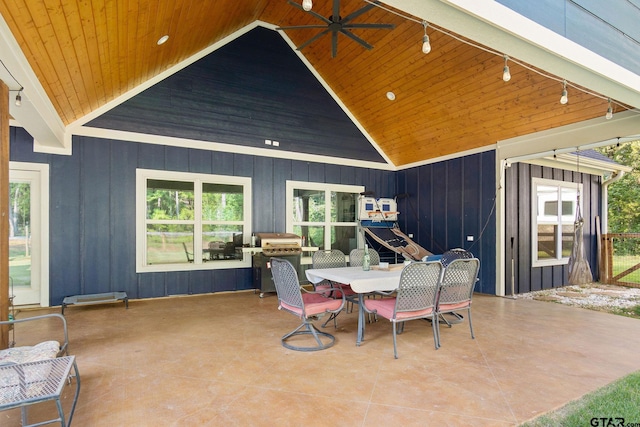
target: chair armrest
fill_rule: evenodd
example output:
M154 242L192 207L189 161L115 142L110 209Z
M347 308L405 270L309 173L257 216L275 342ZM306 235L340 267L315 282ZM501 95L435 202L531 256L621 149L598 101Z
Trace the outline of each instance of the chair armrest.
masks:
M59 355L68 355L68 332L66 320L62 314L52 313L49 314L31 317L29 318L0 321L0 325L13 325L19 323L35 321L39 321L40 320L58 318L62 323L63 330L64 334L64 342L60 346Z

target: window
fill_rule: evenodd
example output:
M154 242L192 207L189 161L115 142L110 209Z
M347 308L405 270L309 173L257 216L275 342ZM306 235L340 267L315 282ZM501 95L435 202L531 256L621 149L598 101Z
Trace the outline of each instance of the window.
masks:
M250 267L250 261L241 250L251 233L251 178L185 173L137 169L137 272Z
M536 178L532 178L532 260L533 266L539 266L567 264L570 256L573 244L574 225L577 205L577 195L578 189L582 190L582 184Z
M358 247L358 224L356 214L356 210L359 193L364 192L364 187L333 184L287 181L287 216L286 221L287 231L301 236L303 240L303 245L319 247L321 249L338 249L347 255L354 249Z

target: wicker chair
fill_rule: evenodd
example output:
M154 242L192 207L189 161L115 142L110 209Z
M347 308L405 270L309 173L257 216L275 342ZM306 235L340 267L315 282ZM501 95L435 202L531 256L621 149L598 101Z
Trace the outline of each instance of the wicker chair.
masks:
M283 336L281 340L283 347L298 351L314 351L321 350L331 347L335 341L335 337L328 333L319 331L312 322L326 313L337 314L343 309L345 302L344 292L332 292L340 290L331 288L327 290L309 292L300 287L296 269L288 260L277 258L271 258L271 267L279 304L279 310L287 311L302 320L301 325L289 333ZM288 342L289 338L295 337L301 335L312 335L315 341L315 345L307 346L294 345ZM334 295L340 294L340 298L333 298L327 295L328 291Z

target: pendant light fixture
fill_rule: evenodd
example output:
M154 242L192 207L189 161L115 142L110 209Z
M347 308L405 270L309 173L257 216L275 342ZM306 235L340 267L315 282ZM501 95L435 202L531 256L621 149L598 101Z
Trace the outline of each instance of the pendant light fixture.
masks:
M304 11L310 11L312 8L313 7L312 0L303 0L302 3L302 7Z
M565 79L563 82L563 88L560 100L560 103L564 105L568 103L568 93L566 87L567 83Z
M613 117L613 113L612 104L611 98L608 98L608 106L606 114L606 119L609 120Z
M504 55L504 63L503 74L502 78L504 82L506 82L510 81L511 77L509 66L508 67L507 62L509 58L507 55Z
M427 34L427 25L428 25L426 21L423 21L424 35L423 34L422 52L423 54L427 54L431 51L431 47L429 37Z

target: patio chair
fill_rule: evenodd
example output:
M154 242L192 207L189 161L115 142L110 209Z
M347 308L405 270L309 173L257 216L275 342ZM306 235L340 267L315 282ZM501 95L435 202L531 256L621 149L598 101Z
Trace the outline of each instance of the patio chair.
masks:
M16 319L4 321L0 321L0 328L4 325L8 325L15 328L17 324L28 322L32 322L47 323L46 319L59 319L61 322L61 328L56 338L63 338L63 341L51 340L44 341L34 345L26 345L14 346L6 349L0 350L0 365L32 362L59 357L67 354L68 344L68 336L66 320L62 315L55 313L21 319Z
M398 288L395 297L376 299L366 299L363 304L365 311L376 314L391 321L393 328L394 357L398 359L397 348L397 334L403 332L405 321L419 319L430 319L432 324L435 348L438 348L436 305L439 285L442 269L442 264L438 262L414 262L404 267L402 271Z
M353 267L357 266L359 267L363 265L364 257L364 249L355 248L351 251L349 257L349 265ZM372 248L368 248L369 255L370 259L370 265L380 265L380 257L377 251ZM365 295L368 298L375 298L375 293ZM368 315L369 324L373 321L371 318L371 312ZM355 301L357 302L357 298L354 296ZM375 320L377 321L377 318L373 315Z
M184 249L187 260L189 263L193 263L194 259L193 257L193 253L189 252L185 243L183 242L182 244Z
M314 252L312 259L312 266L314 269L335 268L346 267L347 265L344 253L336 248L331 250L321 250ZM356 294L353 292L348 284L344 284L334 283L328 280L324 280L314 285L314 289L317 291L325 291L330 288L339 289L339 293L333 296L339 297L340 293L344 293L350 304L357 300ZM332 319L334 322L334 327L337 328L337 318L338 312L328 318L322 326L325 327Z
M286 311L301 319L302 323L296 329L282 337L282 345L286 348L298 351L313 351L322 350L333 346L335 339L333 335L320 331L313 325L312 321L320 318L326 313L337 314L343 309L345 302L344 294L337 289L331 288L321 291L307 291L300 286L296 269L288 260L273 257L271 261L271 269L278 299L279 305L278 309ZM310 346L293 345L288 340L301 335L311 335L317 344ZM329 293L341 296L334 298L328 295Z
M472 253L464 249L458 248L455 249L451 249L442 254L440 261L445 268L453 261L457 259L470 259L474 258Z
M362 266L364 258L364 249L354 249L350 252L349 259L349 266ZM368 249L370 260L370 265L380 265L380 257L378 253L375 249L370 248Z
M442 319L450 328L452 325L443 315L448 313L457 314L458 311L467 310L469 326L472 339L475 338L473 330L471 314L471 306L473 293L475 284L478 280L479 264L479 260L476 258L467 259L463 258L459 258L450 262L444 269L443 275L440 287L437 309L437 318ZM437 330L437 347L440 347L440 337L439 322L435 322ZM458 316L459 321L463 320L463 316Z

